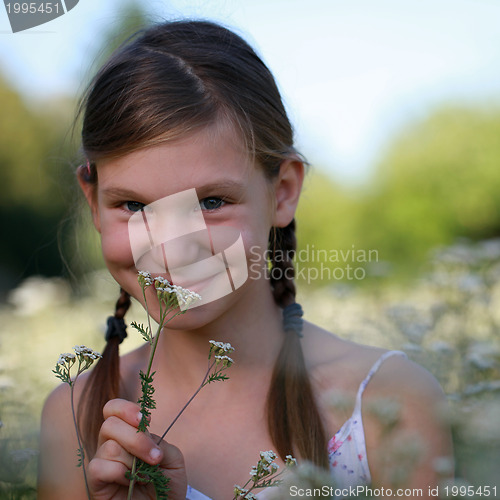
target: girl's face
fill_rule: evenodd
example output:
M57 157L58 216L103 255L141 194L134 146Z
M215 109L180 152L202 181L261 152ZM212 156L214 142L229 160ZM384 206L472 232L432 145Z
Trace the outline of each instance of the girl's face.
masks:
M186 193L196 194L199 201L199 209L206 225L213 235L228 228L240 232L245 250L244 257L246 266L251 267L258 252L262 253L266 250L269 232L272 225L286 225L292 220L302 180L302 163L291 161L284 162L277 180L269 182L261 168L252 164L239 139L229 127L209 127L175 141L133 152L121 158L101 161L97 164L98 184L94 186L80 182L91 207L94 223L101 235L102 251L108 269L119 284L135 298L143 303L142 290L137 280L137 256L135 261L129 233L129 219L143 208L146 215L150 204L170 206L169 217L178 208L172 205ZM191 238L188 245L181 242L171 250L167 260L167 269L163 275L172 280L169 268L174 260L187 265L207 258L207 245L195 245L196 238ZM263 273L250 273L243 287L258 289L264 283L268 286ZM201 292L196 283L192 283L191 289ZM176 223L181 227L184 223L181 217Z

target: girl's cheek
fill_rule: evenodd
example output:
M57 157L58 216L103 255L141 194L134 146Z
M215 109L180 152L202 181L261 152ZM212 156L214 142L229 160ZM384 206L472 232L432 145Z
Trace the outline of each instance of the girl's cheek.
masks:
M133 257L128 234L128 230L122 231L109 231L101 233L101 239L102 253L107 265L118 266L129 266L134 264Z

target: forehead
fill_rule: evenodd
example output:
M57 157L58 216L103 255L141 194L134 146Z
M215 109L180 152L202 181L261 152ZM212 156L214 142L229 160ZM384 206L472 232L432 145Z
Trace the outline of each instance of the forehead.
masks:
M216 124L184 136L178 139L136 151L119 158L99 161L97 165L99 190L142 185L143 189L148 189L154 199L177 192L210 184L232 184L248 182L257 170L241 139L232 126Z

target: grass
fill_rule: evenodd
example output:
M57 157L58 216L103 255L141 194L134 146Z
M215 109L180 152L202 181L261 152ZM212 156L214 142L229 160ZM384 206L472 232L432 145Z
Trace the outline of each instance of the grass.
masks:
M428 271L410 286L386 285L354 288L338 283L322 289L303 288L299 297L308 318L343 337L367 344L405 351L410 357L430 370L439 380L450 400L456 459L456 473L462 480L475 486L497 486L500 495L500 485L497 470L500 459L500 309L500 242L490 241L476 244L463 242L435 253L429 262ZM63 281L38 279L27 282L11 294L11 303L0 308L0 499L22 500L35 498L39 418L45 397L58 383L52 372L59 353L70 351L74 344L84 344L99 351L103 346L103 330L106 317L112 313L118 289L108 273L98 272L87 277L83 290L91 291L74 298ZM137 303L126 317L128 321L145 322L145 314ZM129 329L130 336L123 345L126 351L134 348L143 341Z

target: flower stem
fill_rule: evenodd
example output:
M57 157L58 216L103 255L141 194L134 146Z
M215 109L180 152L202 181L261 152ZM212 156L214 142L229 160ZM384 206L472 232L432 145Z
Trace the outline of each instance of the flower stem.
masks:
M170 309L163 311L160 303L160 319L157 331L155 337L154 343L151 344L151 351L147 368L146 373L146 377L150 377L152 366L153 360L156 350L161 332L166 321L166 317ZM137 457L134 456L131 471L131 478L128 491L127 500L131 500L135 483L135 478L134 478L137 468ZM151 332L151 328L150 317L149 312L147 308L147 302L145 299L147 315L149 327L149 331ZM168 322L169 321L179 314L179 313L169 318Z
M76 376L74 382L70 383L71 407L72 415L75 428L76 434L79 450L85 485L88 500L91 500L90 492L86 472L85 463L85 459L84 450L81 441L78 423L77 422L74 404L74 385L80 373L80 369Z
M198 388L179 412L177 415L167 428L160 438L157 443L158 445L163 440L169 431L178 419L193 400L204 386L207 379L211 370L215 364L215 360L208 368L202 381Z
M137 457L134 456L132 465L131 472L132 479L130 480L127 498L127 500L131 500L135 483L134 476L136 472L137 464Z

